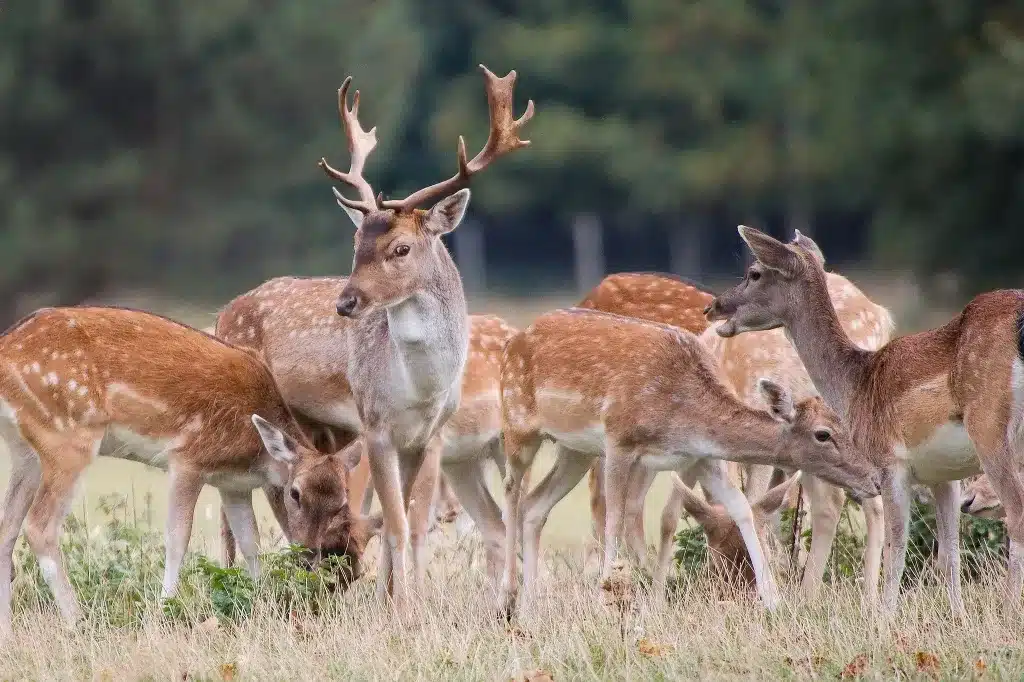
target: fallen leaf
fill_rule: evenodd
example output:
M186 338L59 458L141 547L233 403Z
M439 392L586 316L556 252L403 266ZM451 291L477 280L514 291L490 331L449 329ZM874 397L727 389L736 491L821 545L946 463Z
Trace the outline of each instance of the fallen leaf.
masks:
M195 629L201 632L211 633L217 631L220 627L219 619L215 616L211 616L198 625Z
M647 638L643 638L638 641L637 647L640 653L647 656L658 657L663 656L671 652L674 647L668 644L663 644L651 641Z
M231 682L235 679L237 672L237 665L234 663L226 663L219 666L219 673L223 682Z
M843 669L840 675L840 679L846 679L855 678L861 676L867 667L868 662L868 658L866 654L862 653L856 655Z
M918 672L936 675L939 671L939 657L931 652L917 651L915 655L915 660Z
M987 666L983 658L981 656L975 660L973 665L975 669L978 674L982 674L987 670Z
M522 682L553 682L554 678L552 674L542 669L538 669L526 674Z
M296 611L291 611L289 615L289 625L295 634L301 636L305 634L305 626L303 621Z

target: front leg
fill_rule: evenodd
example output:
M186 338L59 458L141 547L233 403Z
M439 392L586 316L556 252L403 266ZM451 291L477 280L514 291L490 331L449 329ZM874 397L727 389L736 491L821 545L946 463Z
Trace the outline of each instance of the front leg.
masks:
M173 597L176 592L179 574L191 533L195 507L204 482L198 472L171 466L170 475L169 508L166 527L165 569L162 588L162 598Z
M935 502L939 568L946 583L951 606L954 615L961 618L967 617L961 591L959 533L960 481L951 481L931 487Z
M884 558L882 600L882 607L891 614L895 609L905 564L911 504L908 472L903 467L897 466L886 469L883 473L882 493L883 501L883 514L886 525L886 550Z
M248 572L255 581L259 575L259 537L257 523L252 503L252 491L242 493L230 491L221 491L222 509L237 542L246 561Z
M416 585L420 586L425 582L427 558L427 543L429 532L434 523L435 502L439 485L440 471L441 439L435 435L430 441L426 449L413 458L402 458L400 465L403 485L403 497L406 501L407 516L410 528L410 542L412 553L412 566Z
M367 431L365 435L368 459L375 491L381 503L384 524L381 539L381 559L377 579L377 596L383 602L390 592L396 610L404 610L407 594L405 552L409 533L408 522L402 490L402 481L398 455L387 434L380 431Z

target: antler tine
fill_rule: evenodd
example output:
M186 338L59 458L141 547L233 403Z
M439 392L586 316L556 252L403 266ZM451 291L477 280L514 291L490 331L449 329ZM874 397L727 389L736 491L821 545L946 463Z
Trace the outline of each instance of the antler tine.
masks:
M471 177L484 169L501 156L530 145L530 141L519 139L520 128L533 118L535 111L533 99L529 100L524 114L517 119L513 119L513 101L514 87L517 74L514 69L504 77L498 77L481 63L479 67L484 76L488 102L490 126L488 138L484 146L472 160L467 161L464 138L460 135L457 155L459 168L457 174L444 181L422 189L401 200L388 200L381 203L381 208L409 211L429 200L445 196L469 184Z
M359 201L347 199L336 191L337 199L347 206L365 213L369 213L377 209L378 203L375 198L373 189L363 176L363 170L366 160L377 144L376 126L367 131L363 130L358 120L358 112L360 100L360 92L356 89L353 99L353 105L350 110L347 105L347 95L353 79L349 75L338 92L338 110L346 135L350 157L350 169L347 174L330 166L325 158L321 158L319 165L329 177L355 188L359 195Z

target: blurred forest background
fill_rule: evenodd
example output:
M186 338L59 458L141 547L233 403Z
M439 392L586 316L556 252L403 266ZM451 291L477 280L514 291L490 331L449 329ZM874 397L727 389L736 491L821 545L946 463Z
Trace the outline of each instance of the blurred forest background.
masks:
M40 302L70 303L142 289L191 300L221 302L272 275L348 273L352 229L315 162L322 156L345 168L346 151L336 112L336 90L348 73L363 92L362 121L377 126L380 143L367 171L376 188L397 196L452 173L457 136L465 133L471 155L486 136L486 108L478 62L500 73L518 70L517 111L532 97L539 112L526 131L533 148L504 160L475 181L469 220L452 238L468 288L519 293L586 286L605 271L658 268L696 277L739 274L743 256L734 228L741 221L787 235L795 227L815 235L832 262L915 274L962 297L986 287L1019 285L1024 262L1024 6L1020 1L890 0L207 0L36 0L0 4L0 327Z

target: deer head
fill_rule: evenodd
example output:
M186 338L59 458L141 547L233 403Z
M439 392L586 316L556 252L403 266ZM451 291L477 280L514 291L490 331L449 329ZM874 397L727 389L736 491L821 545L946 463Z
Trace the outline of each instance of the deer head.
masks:
M785 453L790 467L806 471L835 485L845 488L856 502L880 494L880 472L861 452L836 412L825 404L819 396L810 397L794 405L792 398L785 388L765 378L760 378L757 383L759 391L767 404L769 413L784 426L779 445L779 453Z
M984 518L997 519L1005 518L1005 510L993 488L987 475L983 474L970 482L964 492L961 504L961 512Z
M707 540L708 553L713 570L725 580L739 580L745 586L753 586L754 574L751 561L738 527L722 505L710 503L700 497L679 479L675 479L674 484L686 511L704 530ZM751 504L755 528L768 562L774 563L775 546L777 542L777 536L772 526L774 514L780 509L788 495L802 475L798 472L764 493L760 498Z
M458 172L449 179L422 189L401 200L385 200L375 193L363 176L365 160L376 145L376 128L364 132L358 121L359 91L355 93L352 109L346 104L351 78L347 78L338 94L339 113L346 132L351 158L350 170L346 173L334 169L323 158L319 163L328 176L358 190L359 200L350 200L335 189L336 199L357 227L351 276L338 299L337 310L341 316L357 318L369 311L397 305L428 286L440 268L451 266L440 237L456 228L464 217L470 198L468 185L472 177L499 157L531 144L518 136L520 128L534 116L534 104L529 100L525 113L518 119L513 119L513 95L516 72L512 71L501 79L480 64L485 81L489 107L490 131L484 148L471 160L467 160L464 140L460 136L458 147ZM416 207L436 200L431 208L423 210Z
M827 291L822 251L813 240L797 232L794 241L787 244L755 229L739 226L739 233L756 258L741 283L718 296L704 311L710 321L726 320L716 328L719 335L729 337L744 332L774 329L782 326L806 309L807 302L816 299L811 291Z
M362 442L357 440L338 453L325 455L298 441L257 415L253 415L252 420L269 455L275 460L285 465L288 473L284 488L284 499L288 517L289 540L310 550L312 565L330 556L347 557L352 579L358 577L360 569L359 562L369 532L363 520L352 513L348 500L348 473L359 461L362 451Z

